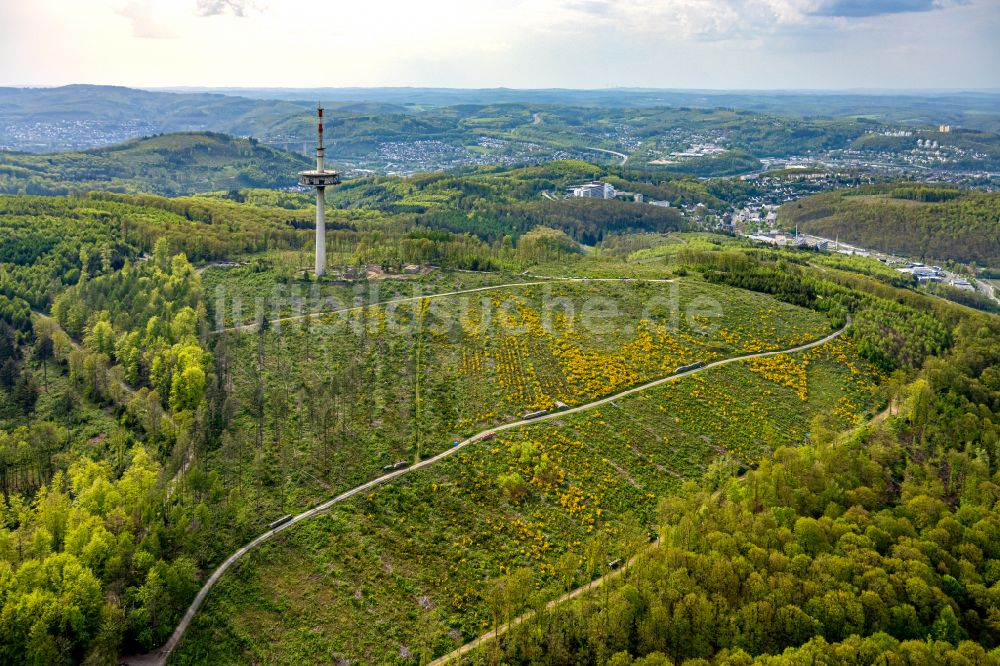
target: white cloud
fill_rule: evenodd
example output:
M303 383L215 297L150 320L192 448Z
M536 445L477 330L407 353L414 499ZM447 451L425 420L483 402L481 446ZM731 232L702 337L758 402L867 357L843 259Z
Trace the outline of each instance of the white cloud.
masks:
M811 0L545 0L549 7L544 12L554 24L566 26L593 27L645 34L654 34L681 39L701 38L720 39L807 21Z
M253 12L262 10L254 0L196 0L197 12L199 16L214 16L228 14L238 17L244 17Z
M708 88L881 87L997 87L996 63L1000 61L1000 2L996 0L938 0L927 10L927 0L715 0L425 0L377 0L373 2L228 0L49 0L41 3L0 1L0 84L94 82L144 86L198 85L219 86L367 86L390 85L547 87L619 85ZM37 48L37 34L49 35L48 47L27 62L19 55ZM878 1L878 12L862 4Z
M127 4L116 10L119 15L130 20L133 36L138 38L159 39L177 38L178 34L174 27L161 16L153 0L130 0Z
M901 13L926 12L967 4L973 0L539 0L525 9L529 13L536 13L546 27L560 31L583 30L589 28L615 30L627 33L656 35L683 40L741 39L752 40L762 35L784 32L801 28L807 29L873 17L884 17Z

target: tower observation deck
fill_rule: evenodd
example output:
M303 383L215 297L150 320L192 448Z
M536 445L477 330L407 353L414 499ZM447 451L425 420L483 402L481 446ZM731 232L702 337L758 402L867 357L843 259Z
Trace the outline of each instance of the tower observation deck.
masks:
M299 172L301 186L316 188L316 230L315 253L315 274L318 278L325 273L326 263L325 218L325 187L340 184L339 172L325 169L323 138L323 109L320 103L317 108L318 120L318 139L316 155L316 169Z

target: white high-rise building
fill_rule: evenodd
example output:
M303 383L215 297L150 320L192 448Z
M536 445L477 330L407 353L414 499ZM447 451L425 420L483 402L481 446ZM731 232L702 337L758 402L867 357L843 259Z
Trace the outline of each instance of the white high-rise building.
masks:
M615 197L616 193L615 187L608 183L601 181L593 181L570 189L570 194L574 197L596 198L603 199L611 199Z

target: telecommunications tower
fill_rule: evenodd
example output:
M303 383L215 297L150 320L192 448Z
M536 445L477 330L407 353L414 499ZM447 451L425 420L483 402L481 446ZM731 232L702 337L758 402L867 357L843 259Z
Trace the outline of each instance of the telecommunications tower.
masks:
M325 169L323 139L323 109L320 102L317 109L318 117L318 140L316 154L316 170L301 171L299 184L304 187L316 187L316 229L315 262L315 274L318 278L325 273L326 263L325 218L325 187L340 184L339 172Z

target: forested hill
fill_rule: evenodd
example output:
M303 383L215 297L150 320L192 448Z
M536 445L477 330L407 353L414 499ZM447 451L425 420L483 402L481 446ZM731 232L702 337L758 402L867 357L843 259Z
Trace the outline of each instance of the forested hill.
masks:
M895 186L823 193L784 205L779 212L779 221L789 227L797 225L800 230L860 245L864 247L919 258L973 262L985 266L1000 267L1000 195L916 185Z
M237 138L222 134L206 132L186 132L148 137L87 151L38 154L0 152L0 194L63 194L92 190L153 193L170 196L251 187L285 187L296 183L298 171L309 167L311 162L306 158L261 144L254 139Z

